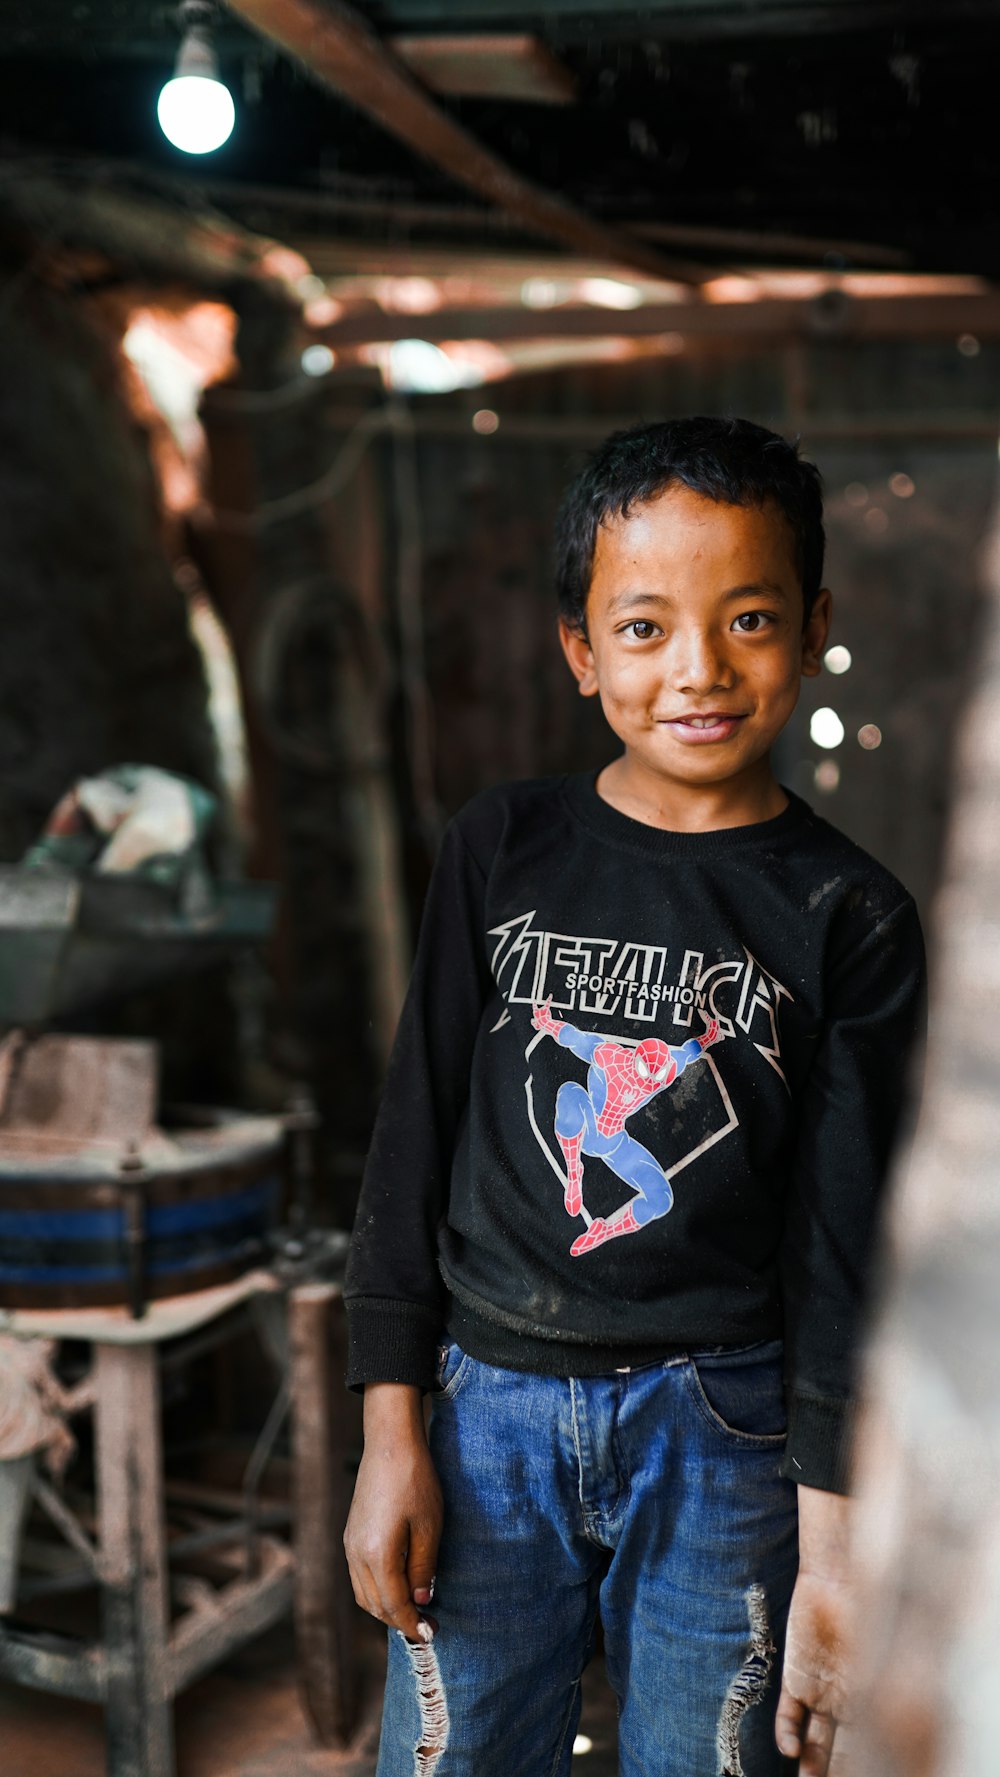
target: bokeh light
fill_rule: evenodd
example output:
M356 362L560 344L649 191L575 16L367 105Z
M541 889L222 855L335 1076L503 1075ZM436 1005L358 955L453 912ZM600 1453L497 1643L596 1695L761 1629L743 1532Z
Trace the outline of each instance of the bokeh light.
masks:
M825 749L834 749L843 742L845 734L844 725L836 711L828 707L822 707L813 712L810 722L810 739L817 745Z

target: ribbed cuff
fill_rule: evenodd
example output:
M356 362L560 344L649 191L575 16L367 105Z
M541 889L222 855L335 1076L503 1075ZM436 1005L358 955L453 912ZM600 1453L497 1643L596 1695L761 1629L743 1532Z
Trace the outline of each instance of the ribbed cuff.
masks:
M781 1472L787 1478L800 1484L842 1494L848 1493L853 1424L852 1403L846 1400L792 1393L788 1402L788 1438Z
M347 1301L348 1341L347 1386L356 1390L371 1382L397 1382L427 1390L433 1388L436 1380L436 1355L443 1329L441 1316L430 1308L393 1299L361 1298Z

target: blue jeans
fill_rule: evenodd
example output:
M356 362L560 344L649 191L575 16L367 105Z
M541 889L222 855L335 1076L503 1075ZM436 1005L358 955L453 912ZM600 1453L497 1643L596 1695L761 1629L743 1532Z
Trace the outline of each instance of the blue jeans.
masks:
M430 1647L415 1647L392 1631L378 1777L568 1777L580 1707L580 1682L601 1616L607 1670L618 1704L621 1777L775 1777L784 1768L772 1733L785 1621L797 1567L796 1489L778 1473L785 1431L779 1342L732 1351L700 1352L594 1378L558 1379L491 1367L450 1346L443 1353L431 1424L431 1449L444 1492L445 1516L432 1612L441 1627Z

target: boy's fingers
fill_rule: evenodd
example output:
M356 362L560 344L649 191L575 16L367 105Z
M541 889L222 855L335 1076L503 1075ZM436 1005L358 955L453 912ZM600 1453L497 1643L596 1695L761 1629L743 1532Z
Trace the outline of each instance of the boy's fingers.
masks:
M776 1739L779 1749L785 1757L798 1758L801 1777L827 1777L837 1728L835 1720L828 1715L811 1711L784 1693L780 1699L776 1720Z
M799 1755L806 1722L806 1708L783 1687L780 1695L776 1713L775 1726L775 1734L778 1747L784 1756L794 1758Z
M810 1716L806 1729L800 1761L800 1772L803 1777L826 1777L836 1732L836 1723L831 1717L813 1712Z
M422 1618L413 1600L410 1585L406 1571L401 1567L384 1569L374 1575L377 1607L372 1613L388 1626L400 1630L411 1642L424 1639L419 1628Z
M420 1603L428 1603L430 1599L436 1570L439 1535L437 1529L413 1530L406 1568L406 1575L411 1594Z

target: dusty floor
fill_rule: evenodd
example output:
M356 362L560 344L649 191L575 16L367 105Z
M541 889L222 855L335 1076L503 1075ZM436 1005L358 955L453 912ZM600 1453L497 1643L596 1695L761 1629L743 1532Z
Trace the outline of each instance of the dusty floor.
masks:
M343 1754L320 1749L313 1744L298 1702L292 1636L284 1625L257 1640L183 1695L176 1706L177 1777L373 1777L378 1734L382 1656L377 1631L365 1639L366 1699L362 1722L352 1747ZM0 1681L0 1771L3 1777L105 1777L102 1716L93 1706L27 1692ZM614 1702L599 1662L594 1662L584 1680L585 1699L580 1731L593 1745L574 1758L574 1777L615 1777L617 1769ZM483 1773L483 1777L503 1777L503 1773Z

